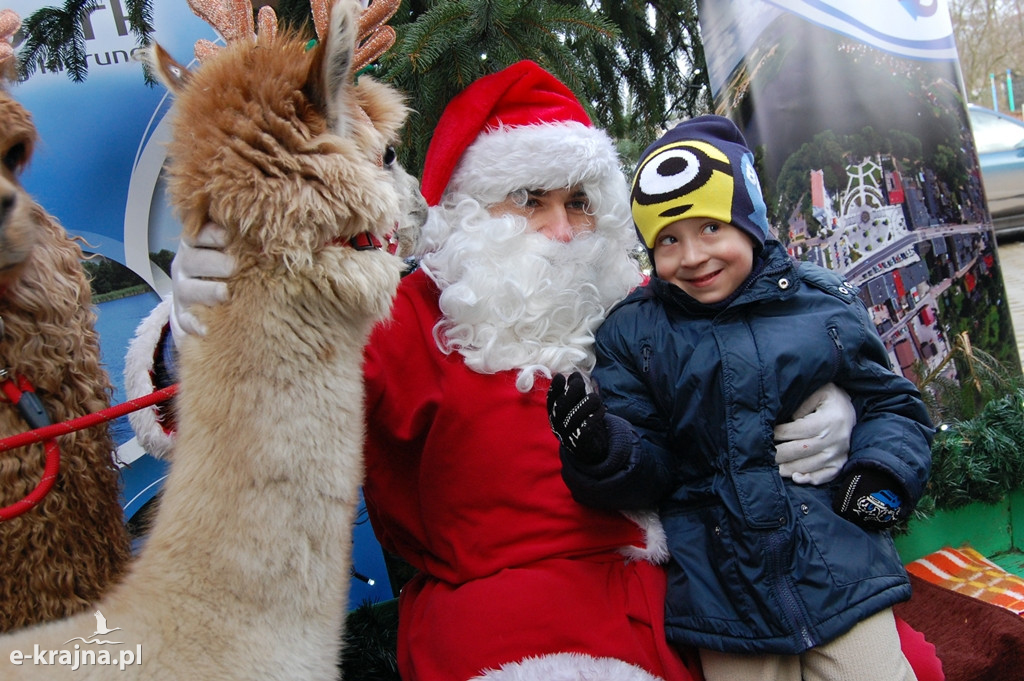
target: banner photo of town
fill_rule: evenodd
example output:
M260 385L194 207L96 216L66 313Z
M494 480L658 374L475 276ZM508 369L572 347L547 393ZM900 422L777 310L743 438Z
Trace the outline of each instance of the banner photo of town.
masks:
M91 277L103 363L114 385L113 405L124 402L124 356L139 324L170 291L170 263L178 246L181 228L166 198L163 172L173 100L163 85L146 83L135 37L128 29L124 0L106 0L96 5L82 25L89 72L81 82L75 82L64 72L38 68L27 80L9 86L9 93L30 112L40 137L30 163L21 179L27 191L73 235L83 238L83 250L92 257L84 264ZM110 423L122 468L122 505L129 520L155 498L166 475L167 463L151 456L139 446L126 416ZM194 44L200 39L223 43L212 27L193 13L185 0L163 0L153 3L154 38L178 61L195 69ZM355 528L354 570L350 600L353 607L368 599L385 600L392 597L383 555L363 511ZM7 0L6 5L24 20L41 8L63 4L53 0ZM15 35L15 51L21 46Z
M700 4L700 22L717 112L735 119L755 153L773 227L794 258L815 262L841 273L858 286L894 363L912 381L932 374L962 382L951 356L957 347L981 348L1009 367L1020 365L989 212L985 203L948 8L944 0L905 0L883 3L854 0L706 0Z

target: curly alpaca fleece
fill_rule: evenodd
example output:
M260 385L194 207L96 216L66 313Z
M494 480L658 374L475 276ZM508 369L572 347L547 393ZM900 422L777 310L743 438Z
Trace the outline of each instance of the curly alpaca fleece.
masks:
M0 365L30 379L53 424L107 408L113 389L102 366L90 288L81 264L83 254L77 242L19 186L16 169L5 166L0 181L0 196L11 203L0 222L0 317L4 325L0 343ZM54 487L37 507L0 524L0 552L5 568L0 583L0 631L8 631L39 622L63 618L94 603L123 572L131 553L118 499L119 479L114 460L114 443L103 425L60 437L61 469ZM0 453L0 507L19 501L36 486L43 470L44 452L42 444ZM29 114L6 91L0 90L1 141L4 159L20 153L23 166L29 159L36 133ZM7 437L29 429L10 401L0 401L0 435Z

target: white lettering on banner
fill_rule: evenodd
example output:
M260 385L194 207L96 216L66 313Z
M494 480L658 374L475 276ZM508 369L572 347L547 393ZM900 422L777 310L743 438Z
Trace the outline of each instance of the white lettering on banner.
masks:
M36 643L31 652L15 650L10 653L9 660L12 665L19 666L30 664L34 666L58 666L69 667L72 672L84 666L105 666L116 667L122 671L131 665L142 666L142 644L136 644L134 648L104 648L99 646L120 646L124 643L98 638L120 630L119 627L107 628L105 619L100 611L96 611L97 628L89 638L76 637L67 641L65 645L77 640L83 643L75 643L73 647L60 649L42 649Z

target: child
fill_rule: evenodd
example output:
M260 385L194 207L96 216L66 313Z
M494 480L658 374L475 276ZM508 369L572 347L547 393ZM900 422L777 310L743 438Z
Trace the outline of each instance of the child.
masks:
M778 242L769 239L766 212L751 154L739 130L726 117L704 116L679 124L647 149L637 167L631 196L634 222L654 264L655 276L615 308L597 333L597 365L592 376L601 394L587 393L582 375L556 376L548 396L550 423L562 444L563 476L577 501L618 510L658 507L670 554L665 630L673 643L698 647L706 680L903 681L916 678L901 652L891 606L910 597L908 577L886 529L905 516L920 497L929 472L932 427L916 386L890 369L887 353L854 287L829 270L791 260ZM774 460L773 425L792 418L802 400L831 381L849 393L858 413L849 460L836 482L817 486L782 477Z

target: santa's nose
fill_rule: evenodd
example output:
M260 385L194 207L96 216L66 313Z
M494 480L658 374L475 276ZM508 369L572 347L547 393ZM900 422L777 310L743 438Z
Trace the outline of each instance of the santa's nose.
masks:
M551 208L546 217L546 223L542 232L550 239L565 243L570 241L573 237L575 232L574 226L566 210L562 207Z

